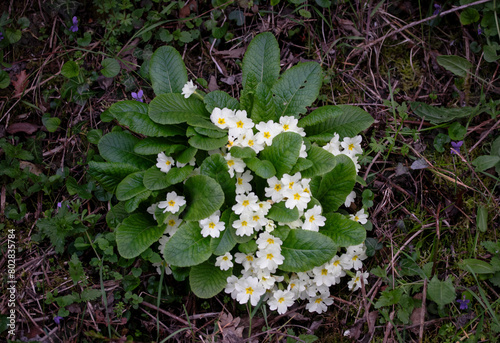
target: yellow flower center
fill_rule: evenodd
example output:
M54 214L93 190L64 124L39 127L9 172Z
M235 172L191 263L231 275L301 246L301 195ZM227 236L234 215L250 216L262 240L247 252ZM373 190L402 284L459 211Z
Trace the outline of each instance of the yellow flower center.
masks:
M271 136L272 135L268 132L264 132L263 136L265 137L263 138L269 139Z
M222 125L225 124L225 119L223 118L219 118L218 121L218 123Z
M284 302L286 300L282 297L278 299L278 301L280 304Z
M235 164L234 160L228 160L227 163L229 167L230 165L230 167L234 165Z
M275 243L273 239L271 238L270 237L267 241L268 244L274 244Z
M242 221L241 224L241 225L246 227L248 224L246 221Z
M292 284L288 284L290 285L290 289L292 289L296 286L295 283L290 283Z
M293 189L292 188L294 184L294 182L290 182L289 185L289 189Z
M357 216L354 217L355 221L359 221L360 218Z
M295 193L294 196L294 200L300 200L301 197L299 193Z
M168 203L168 205L172 207L175 206L175 201L174 200L170 200Z
M319 298L315 300L316 301L314 302L318 304L322 302L322 298Z
M223 259L225 261L227 261L229 258L227 256L223 256L222 260Z
M238 184L238 185L242 185L243 181L242 178L238 178L238 182L237 180Z
M241 120L236 123L238 128L243 128L244 124Z
M246 257L247 261L251 261L250 262L254 260L252 256L248 255Z
M249 146L253 146L254 145L254 141L253 140L249 140L248 143Z
M283 128L285 131L289 129L289 125L288 124L284 124L283 127Z
M333 262L334 267L335 266L339 266L340 264L340 260L335 260L337 261Z
M167 166L171 164L171 163L168 159L165 163Z
M272 258L273 260L273 256L274 257L272 253L268 253L270 254L267 254L266 258L271 260Z
M348 150L352 151L354 148L354 144L351 143L348 147Z
M276 184L274 187L275 191L278 191L278 193L281 189L282 188L280 184Z
M210 229L214 229L216 225L212 222L210 223L208 224L210 225L208 225Z
M323 275L327 275L328 273L327 269L322 269L321 274Z
M173 226L175 226L176 223L175 220L171 219L170 221L169 219L168 225Z
M315 219L313 215L309 218L309 222L311 222L311 223L315 221Z
M246 294L250 294L251 295L254 291L251 287L247 287L246 290Z
M242 204L242 205L246 207L247 206L249 205L249 201L248 200L244 200Z
M257 215L256 215L252 217L253 221L257 221L261 218Z
M352 260L355 261L358 259L358 256L356 255L352 257Z

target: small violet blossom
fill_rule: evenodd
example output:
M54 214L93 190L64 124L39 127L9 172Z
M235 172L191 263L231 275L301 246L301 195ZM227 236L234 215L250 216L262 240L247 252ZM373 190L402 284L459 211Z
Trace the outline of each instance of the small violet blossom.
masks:
M75 15L72 19L72 23L73 25L68 29L72 32L77 32L78 30L78 20L76 16Z
M0 32L0 41L4 39L4 37L2 32Z
M451 142L452 147L451 150L451 154L455 154L456 155L460 154L460 149L463 144L463 141L459 141L457 142Z
M441 11L442 8L441 7L439 4L434 4L435 11L434 9L433 15L438 15Z
M61 320L63 320L63 317L59 316L55 316L57 317L53 317L55 318L53 319L56 324L59 325L60 325Z
M136 93L137 92L132 92L131 94L132 98L138 101L143 102L143 90L141 89Z
M478 35L481 35L483 32L481 28L481 26L482 25L478 24L477 31Z
M471 301L467 299L466 300L465 295L463 295L463 299L460 299L456 300L460 305L460 310L464 310L468 309L468 303Z

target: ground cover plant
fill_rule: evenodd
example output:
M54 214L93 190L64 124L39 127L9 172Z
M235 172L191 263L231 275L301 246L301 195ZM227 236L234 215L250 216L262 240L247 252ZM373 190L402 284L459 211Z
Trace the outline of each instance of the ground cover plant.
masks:
M497 1L399 2L371 1L111 1L54 1L0 4L0 179L0 227L2 231L2 288L0 336L11 341L249 342L272 341L301 342L410 342L495 341L500 331L499 173L500 165L498 54L498 6Z

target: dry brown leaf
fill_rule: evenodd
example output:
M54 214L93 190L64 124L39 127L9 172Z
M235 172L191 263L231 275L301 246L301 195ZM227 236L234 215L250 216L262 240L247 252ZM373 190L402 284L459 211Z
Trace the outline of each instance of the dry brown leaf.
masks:
M26 70L22 70L17 76L17 80L12 79L12 84L14 85L15 91L13 97L20 97L23 93L27 85L28 79L28 75L26 74Z
M30 135L38 131L39 127L39 126L29 123L15 123L7 127L6 131L10 134L14 134L20 132L22 132Z

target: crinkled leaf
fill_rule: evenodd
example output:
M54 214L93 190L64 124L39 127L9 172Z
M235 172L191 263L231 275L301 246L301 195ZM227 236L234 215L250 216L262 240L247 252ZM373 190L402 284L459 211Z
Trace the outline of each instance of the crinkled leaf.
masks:
M153 99L149 105L149 116L155 123L170 125L183 123L192 117L199 117L208 118L208 113L206 112L204 104L199 99L192 97L186 99L182 94L177 94L165 93L167 94L162 94Z
M303 178L312 178L313 176L322 175L332 170L335 166L337 161L333 155L329 152L322 148L316 146L312 146L308 153L307 160L312 162L312 166L311 167L302 171L301 174Z
M235 181L231 177L228 172L228 168L226 160L219 154L213 154L204 160L200 167L200 174L208 176L215 180L221 187L224 193L227 205L231 205L234 204L235 194Z
M108 211L106 215L106 221L107 225L111 228L115 228L126 218L130 216L130 214L126 211L124 202L119 202Z
M256 152L252 149L249 147L240 147L236 146L231 148L230 152L232 157L243 159L256 157Z
M186 148L184 145L174 144L167 142L166 143L164 138L145 138L136 143L134 147L134 152L141 155L156 155L161 152L165 152L165 155L169 156L174 153L181 151Z
M375 304L375 308L378 309L385 306L390 306L395 304L399 304L400 299L403 294L403 289L399 288L391 290L392 289L387 289L382 292L380 297L379 299Z
M276 222L285 223L289 223L294 221L299 218L299 212L296 207L292 209L286 208L284 201L277 203L273 204L268 213L267 218L275 221Z
M284 257L284 261L282 265L278 266L280 270L291 272L305 272L325 263L331 259L337 253L337 247L330 238L317 232L302 230L291 230L281 247L281 252Z
M472 117L482 112L482 110L478 107L447 108L441 107L437 107L429 105L424 103L418 102L412 102L411 107L412 111L418 116L434 124L439 124L449 122L461 118L468 117Z
M458 266L462 269L466 271L475 273L476 274L491 274L496 272L497 271L491 264L481 260L475 259L464 259Z
M167 179L167 174L163 172L155 166L154 166L149 169L145 171L143 182L144 186L148 189L153 191L156 190L161 190L169 187L171 184Z
M165 226L157 226L151 215L145 214L134 214L123 220L124 221L116 228L116 240L118 251L123 258L133 258L138 256L160 238L165 230Z
M116 191L116 195L118 200L123 201L130 199L140 194L148 191L148 189L144 186L143 181L145 171L140 171L129 175L122 180L118 185Z
M147 191L138 194L125 202L125 210L129 213L131 213L135 211L143 201L145 201L149 198L151 194L151 190L145 190Z
M214 129L209 129L202 127L194 127L194 131L199 134L199 135L204 136L211 138L225 138L227 141L228 139L227 131L225 131L221 130L214 126Z
M198 151L197 149L192 147L189 147L183 151L179 154L177 155L176 160L177 162L185 164L190 162L195 156Z
M267 160L261 160L255 157L253 158L248 158L244 160L245 163L247 168L248 168L252 171L258 176L264 179L267 179L272 177L276 175L276 170L272 162Z
M279 80L273 85L272 90L274 97L275 106L278 117L283 116L292 116L297 117L307 111L306 107L311 106L318 96L322 84L321 69L318 63L314 62L308 62L304 63L300 63L285 71Z
M183 220L190 221L198 221L208 217L220 208L224 202L224 193L221 187L217 181L210 177L205 175L195 175L188 179L185 184L185 192L187 205Z
M478 171L483 171L491 168L500 163L500 156L488 155L484 155L478 157L470 163L475 166Z
M372 125L374 121L370 114L358 107L346 105L340 105L336 106L325 106L318 108L300 120L298 126L303 127L307 134L309 140L324 143L328 142L333 138L334 133L338 133L341 137L353 137Z
M274 138L271 146L265 147L260 153L260 158L271 162L275 168L277 173L277 177L280 178L286 173L290 172L293 167L298 160L302 143L302 139L299 134L292 132L283 132Z
M270 87L266 84L262 82L258 84L254 94L253 100L253 104L250 116L254 123L265 122L272 120L276 122L279 121L279 117L276 115L276 111L274 102L272 94Z
M110 132L101 138L98 145L101 156L109 162L117 162L129 164L137 167L141 169L149 168L156 161L148 157L142 156L134 152L134 147L139 141L139 139L125 132Z
M77 63L73 61L68 61L66 62L65 62L61 69L61 74L67 78L71 78L75 77L79 75L80 69Z
M451 279L449 278L445 281L440 281L435 275L428 285L427 293L427 297L431 300L437 303L440 308L442 308L446 305L452 303L456 298L456 292Z
M444 68L449 71L456 75L464 78L472 67L472 65L469 61L462 57L454 55L441 55L436 58L437 63Z
M212 254L210 247L210 237L204 238L201 234L201 229L197 221L193 222L187 222L181 225L178 230L166 244L164 252L165 259L168 263L178 267L187 267L197 265L207 260Z
M231 216L233 216L233 222L236 218L236 216L231 210L226 210L222 215L220 220L225 223L225 229L221 232L219 237L215 238L211 238L211 249L214 255L223 255L231 250L237 243L237 237L234 229L230 224L229 226Z
M300 157L299 157L296 164L294 166L290 172L290 175L293 175L297 173L297 172L301 172L313 167L314 165L312 161L308 159ZM302 175L303 178L306 176Z
M327 213L323 215L326 217L325 226L320 228L320 232L326 236L330 237L335 244L339 247L346 247L360 244L364 242L366 237L366 231L363 226L339 213Z
M181 56L175 48L168 46L164 46L157 49L150 60L149 67L149 74L155 94L158 95L165 93L181 93L183 86L187 83L188 79L187 72Z
M196 133L191 137L189 138L188 143L193 147L202 150L208 151L218 149L225 146L228 141L227 135L221 138L211 138L200 135Z
M227 284L227 278L232 275L232 267L228 270L224 271L214 265L214 262L206 261L198 265L192 267L189 274L189 281L191 289L196 296L200 298L212 298L224 289Z
M356 178L356 171L355 166L351 159L347 156L342 154L335 157L337 164L331 171L323 175L321 182L317 191L311 186L312 195L321 202L324 213L334 212L344 203L347 196L353 189Z
M228 94L222 91L216 90L205 95L204 100L206 110L210 113L212 113L213 109L217 107L222 109L223 108L228 108L234 110L239 109L239 102Z
M248 75L253 74L256 78L257 82L262 82L271 87L276 80L278 79L280 70L280 51L278 43L273 34L269 32L265 32L258 35L251 41L243 58L242 73L242 80L243 88L246 88Z

